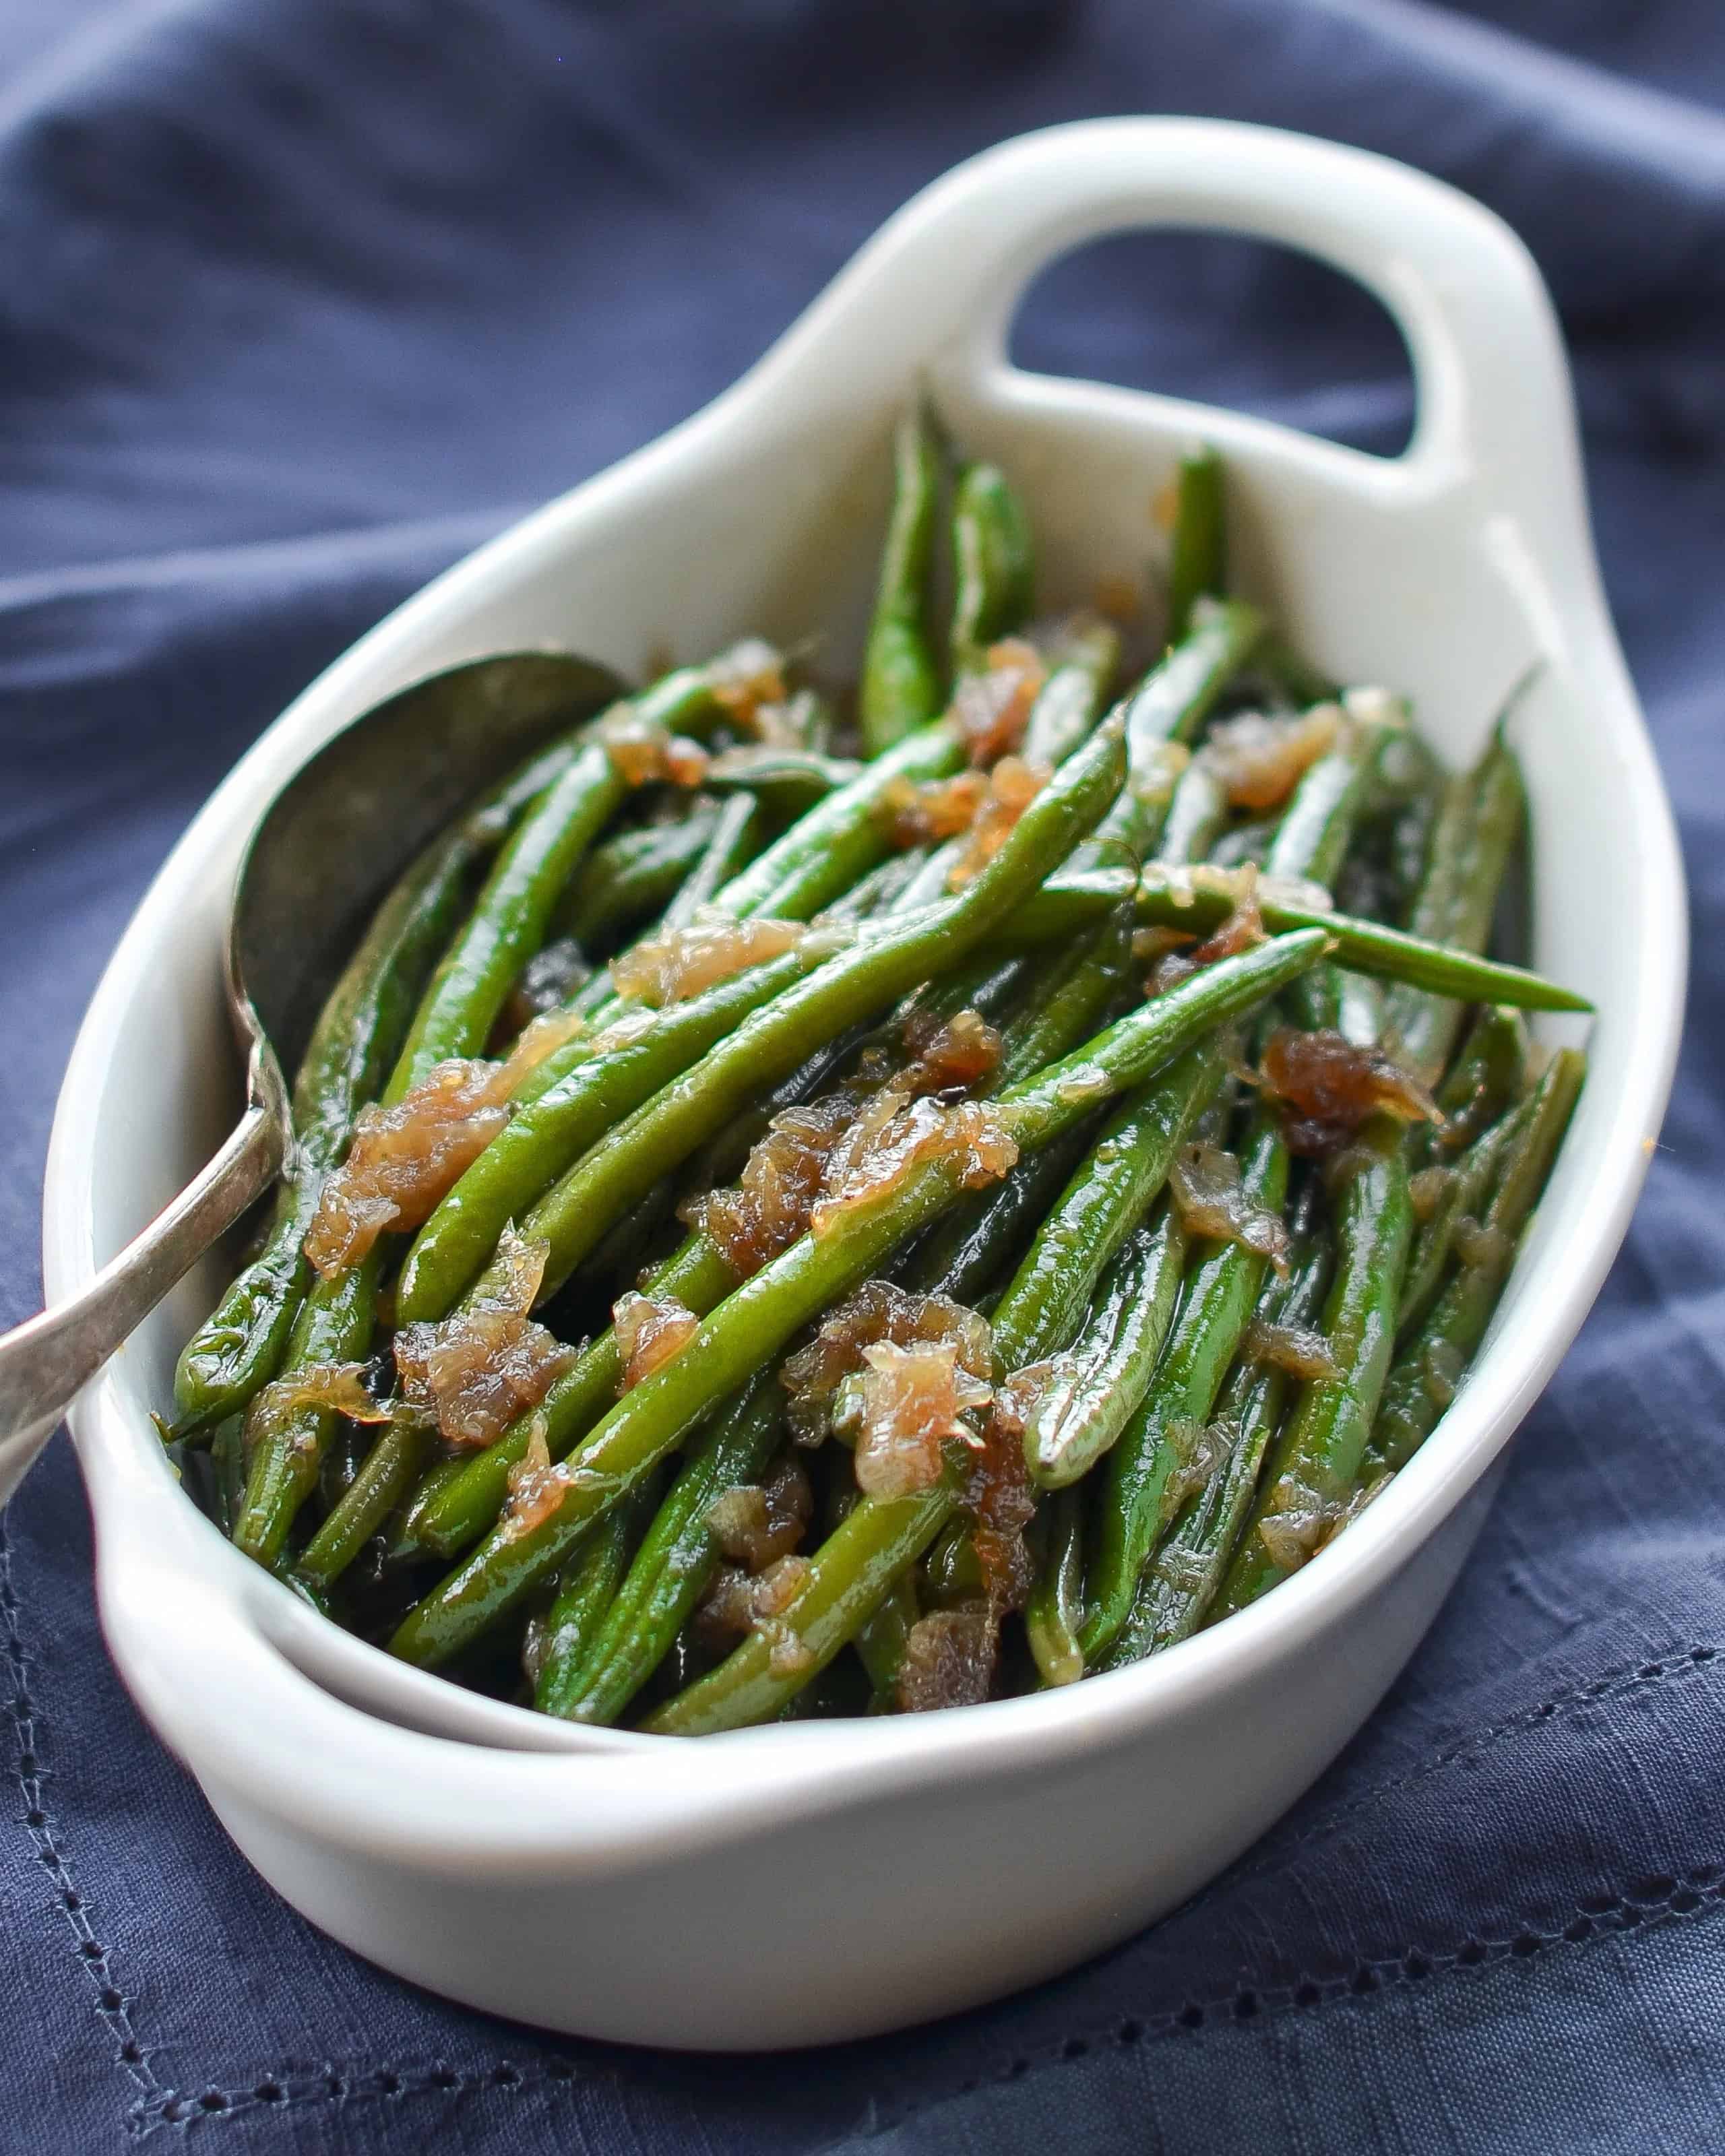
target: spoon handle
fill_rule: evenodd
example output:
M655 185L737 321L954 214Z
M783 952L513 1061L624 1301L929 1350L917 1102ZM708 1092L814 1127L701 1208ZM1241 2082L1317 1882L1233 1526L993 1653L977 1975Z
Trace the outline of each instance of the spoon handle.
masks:
M0 1506L7 1502L76 1394L187 1270L270 1184L281 1166L284 1144L281 1117L261 1103L254 1103L209 1164L74 1296L0 1337Z

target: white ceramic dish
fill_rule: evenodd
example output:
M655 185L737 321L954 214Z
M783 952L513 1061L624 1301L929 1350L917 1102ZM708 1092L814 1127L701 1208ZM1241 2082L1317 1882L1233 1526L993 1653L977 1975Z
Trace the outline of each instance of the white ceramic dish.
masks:
M1200 430L1227 455L1244 572L1323 666L1411 690L1424 723L1455 757L1475 752L1497 701L1536 654L1545 668L1516 717L1537 829L1536 963L1597 1000L1590 1081L1538 1225L1478 1368L1427 1447L1358 1524L1266 1602L1145 1666L1055 1693L928 1717L775 1727L692 1743L566 1727L461 1693L328 1627L232 1550L177 1491L147 1418L167 1398L172 1355L217 1286L195 1279L146 1326L71 1416L96 1519L100 1605L111 1650L139 1703L261 1873L318 1925L385 1966L487 2010L603 2037L692 2046L786 2046L859 2035L970 2004L1046 1974L1122 1937L1188 1895L1259 1835L1336 1754L1403 1665L1453 1580L1481 1522L1501 1452L1584 1317L1622 1236L1665 1102L1681 1017L1686 916L1670 815L1597 582L1558 337L1537 271L1502 223L1445 187L1373 157L1276 132L1183 120L1114 120L1033 134L959 167L900 213L743 382L670 436L540 512L434 583L364 639L300 698L221 787L161 871L102 980L68 1071L49 1165L45 1253L50 1296L71 1293L200 1163L227 1124L236 1088L218 990L218 932L242 835L285 774L349 716L421 673L499 648L564 643L632 670L655 648L696 657L735 633L860 626L884 503L891 418L922 370L963 440L1004 462L1032 501L1050 603L1078 598L1154 545L1147 505L1182 443ZM1110 229L1160 223L1237 228L1310 249L1361 279L1400 321L1418 377L1419 425L1407 454L1384 461L1234 414L1014 371L1004 336L1024 285L1055 254Z

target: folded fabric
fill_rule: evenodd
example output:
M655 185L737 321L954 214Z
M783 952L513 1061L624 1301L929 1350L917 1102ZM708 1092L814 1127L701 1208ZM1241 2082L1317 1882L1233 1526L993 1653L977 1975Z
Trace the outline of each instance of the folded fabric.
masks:
M1606 577L1681 819L1697 913L1693 1008L1676 1099L1629 1245L1579 1344L1518 1440L1481 1543L1440 1622L1365 1732L1291 1816L1192 1904L1107 1958L1034 1991L934 2027L802 2057L714 2060L625 2051L492 2022L386 1978L309 1929L255 1879L121 1693L95 1631L84 1503L69 1447L54 1450L0 1522L7 1803L0 1829L0 2148L90 2153L191 2130L236 2149L717 2152L1322 2149L1687 2151L1714 2145L1725 2094L1725 1111L1715 1074L1725 1032L1725 631L1716 601L1725 407L1725 25L1705 0L1579 10L1548 0L1485 0L1469 15L1408 0L1220 0L1181 11L1039 0L647 0L633 9L593 0L118 0L16 75L0 99L0 910L8 1024L0 1071L0 1321L35 1307L40 1168L54 1089L83 1004L136 897L205 792L290 695L372 620L497 526L658 432L726 386L901 199L962 155L1024 127L1105 110L1210 111L1314 130L1394 152L1476 192L1522 231L1553 285L1574 346ZM1387 452L1407 437L1411 396L1398 339L1370 302L1305 263L1245 244L1168 235L1089 249L1049 273L1016 333L1023 362L1237 403ZM819 1897L788 1894L786 1922L819 1925Z

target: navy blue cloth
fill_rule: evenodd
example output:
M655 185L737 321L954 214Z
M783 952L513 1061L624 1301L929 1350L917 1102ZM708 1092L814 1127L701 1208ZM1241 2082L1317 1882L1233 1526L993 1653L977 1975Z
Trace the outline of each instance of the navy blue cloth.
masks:
M1697 914L1692 1019L1676 1103L1631 1240L1582 1339L1518 1441L1499 1505L1449 1607L1379 1714L1298 1810L1189 1907L1105 1959L1004 2005L921 2031L803 2057L706 2061L553 2040L420 1995L316 1936L249 1873L119 1690L94 1627L84 1503L68 1451L52 1453L0 1525L0 2148L85 2153L193 2138L232 2150L723 2153L1268 2149L1676 2152L1717 2147L1725 2105L1725 1469L1720 1411L1725 1137L1717 1072L1725 1029L1725 618L1715 598L1725 523L1725 23L1710 0L1483 0L1470 13L1402 0L1212 0L1186 8L1049 0L99 0L63 44L38 4L15 18L34 57L0 88L0 1319L34 1307L39 1181L54 1091L80 1009L127 912L202 795L286 697L381 612L495 527L664 429L733 378L903 197L962 155L1032 124L1121 110L1207 111L1294 125L1391 151L1461 182L1517 224L1553 281L1574 352L1607 580L1681 816ZM1383 318L1307 267L1252 247L1166 239L1110 244L1054 270L1019 326L1027 362L1234 401L1378 449L1406 434L1406 369Z

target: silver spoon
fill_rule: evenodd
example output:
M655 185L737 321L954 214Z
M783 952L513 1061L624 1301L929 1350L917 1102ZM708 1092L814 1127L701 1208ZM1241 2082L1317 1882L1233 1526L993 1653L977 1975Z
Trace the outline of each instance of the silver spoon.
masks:
M232 1134L203 1171L74 1296L0 1337L0 1505L6 1502L81 1389L168 1291L277 1178L292 1148L288 1078L306 1045L318 1009L372 910L411 858L468 800L535 749L624 693L609 670L569 654L519 653L470 661L407 688L357 718L311 756L279 791L253 829L236 875L224 952L225 990L246 1065L247 1107Z

